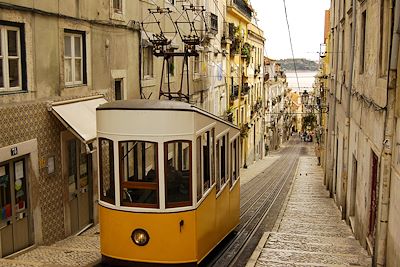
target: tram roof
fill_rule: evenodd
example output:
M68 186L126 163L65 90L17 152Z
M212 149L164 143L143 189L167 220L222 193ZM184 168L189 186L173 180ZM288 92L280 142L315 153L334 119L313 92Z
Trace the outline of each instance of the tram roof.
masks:
M130 100L120 100L106 103L98 106L96 110L162 110L183 111L187 111L196 112L215 119L232 127L239 129L236 125L231 124L231 123L224 120L213 114L208 112L188 103L178 101L164 100L159 100L137 99L132 99Z

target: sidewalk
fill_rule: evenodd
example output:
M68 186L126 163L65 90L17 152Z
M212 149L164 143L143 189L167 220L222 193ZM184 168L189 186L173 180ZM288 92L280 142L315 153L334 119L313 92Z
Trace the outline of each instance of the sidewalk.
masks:
M31 249L25 252L17 253L20 255L10 258L4 259L0 259L0 266L17 267L30 267L43 266L47 267L66 266L92 266L96 263L98 263L101 258L99 243L99 228L98 225L90 228L82 234L75 236L71 236L50 246L39 246Z
M265 233L249 261L247 266L270 266L274 267L293 266L371 266L371 259L353 236L349 226L342 220L340 213L323 184L323 171L317 164L316 157L300 157L298 169L290 192L272 232Z

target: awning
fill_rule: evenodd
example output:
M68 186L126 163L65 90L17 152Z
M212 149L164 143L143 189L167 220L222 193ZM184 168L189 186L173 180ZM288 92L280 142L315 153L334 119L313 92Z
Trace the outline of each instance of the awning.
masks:
M50 103L49 108L54 115L60 120L62 124L84 143L87 144L94 140L96 137L96 109L98 106L107 102L102 95L100 96L96 96L76 99L64 101Z

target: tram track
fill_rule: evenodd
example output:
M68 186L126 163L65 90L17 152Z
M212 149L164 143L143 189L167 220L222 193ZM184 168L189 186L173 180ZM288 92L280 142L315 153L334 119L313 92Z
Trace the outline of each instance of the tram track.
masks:
M269 169L265 170L260 174L256 177L253 179L257 179L259 180L255 180L247 189L249 190L243 190L241 193L241 203L240 207L241 211L241 216L248 211L249 207L253 204L259 194L264 191L270 185L267 183L273 182L272 180L279 174L280 170L280 168L273 168ZM282 161L279 163L284 165L286 164L290 161L287 156L279 160ZM264 183L262 187L258 186L262 181L260 180L264 180ZM268 170L268 175L266 175L267 171ZM293 151L288 152L289 153Z
M236 235L229 240L219 250L216 256L205 265L208 266L242 266L240 262L246 260L251 255L244 255L253 250L251 247L258 243L258 239L265 230L264 224L271 210L278 198L282 198L281 194L284 188L288 188L288 184L290 184L294 176L295 170L298 164L298 158L303 152L297 142L291 141L289 146L285 148L279 153L280 157L277 163L270 166L250 181L246 183L241 194L241 208L240 223L236 230ZM258 238L255 237L257 234Z

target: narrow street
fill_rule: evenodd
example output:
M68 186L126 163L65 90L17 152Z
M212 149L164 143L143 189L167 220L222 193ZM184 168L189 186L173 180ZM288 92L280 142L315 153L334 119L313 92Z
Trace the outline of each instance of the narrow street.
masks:
M370 258L365 251L354 238L348 225L340 219L340 214L323 183L323 173L314 155L313 143L301 142L297 137L293 137L283 148L247 168L242 170L241 213L241 222L237 229L237 234L225 241L208 257L203 265L210 266L364 266L370 266ZM0 266L92 266L100 262L98 227L93 227L80 235L58 242L51 246L39 246L11 259L0 259Z
M299 158L299 164L289 193L273 229L265 232L246 267L259 266L271 266L275 267L292 266L372 266L371 258L366 251L355 238L349 226L343 221L339 210L323 184L323 172L321 167L317 165L317 160L313 153L313 147L307 143L302 143L307 152Z

